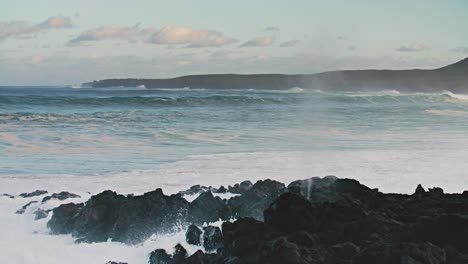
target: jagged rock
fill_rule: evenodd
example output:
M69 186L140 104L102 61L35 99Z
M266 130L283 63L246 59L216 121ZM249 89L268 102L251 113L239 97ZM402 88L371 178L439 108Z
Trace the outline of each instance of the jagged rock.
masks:
M219 188L214 192L219 193L225 193L229 191L223 186L219 186L221 187Z
M189 218L194 222L202 224L204 222L214 222L220 219L227 219L229 215L228 208L226 204L222 199L218 197L214 197L210 190L203 193L193 201L189 206Z
M253 185L250 181L246 180L248 181L244 181L239 184L235 184L234 186L228 186L228 192L238 194L242 194L244 193L252 187Z
M47 218L48 214L49 214L50 210L44 210L39 208L35 211L34 212L34 216L35 214L34 220L39 220L45 218Z
M92 197L72 216L68 218L62 219L59 207L55 209L52 217L48 224L53 233L59 234L64 233L71 233L83 242L101 242L106 241L110 238L114 241L123 242L131 244L140 242L146 239L154 233L162 232L173 230L177 223L184 222L187 218L189 202L177 195L168 196L164 195L161 189L158 189L140 196L135 196L131 197L127 196L119 195L111 191L106 191Z
M172 256L168 254L167 253L164 249L157 249L150 253L149 262L149 264L171 264L172 262Z
M178 194L182 196L187 195L193 195L204 192L211 190L211 188L209 187L198 185L193 185L187 190L178 192Z
M228 201L228 205L235 216L240 217L253 217L262 221L263 217L263 212L280 194L286 190L284 184L276 181L267 179L263 181L262 180L258 181L251 187L241 195L232 198Z
M28 198L36 196L40 196L48 193L48 191L44 190L36 190L36 191L29 193L21 193L19 196L23 198Z
M209 226L203 228L204 231L203 236L203 245L206 251L212 251L217 249L223 247L223 236L221 231L219 227Z
M57 193L53 193L52 195L44 197L42 200L42 203L44 203L48 201L49 200L53 199L57 199L61 201L71 198L80 198L80 196L76 194L64 191L64 192Z
M201 238L203 231L195 225L194 226L193 224L189 226L185 236L186 236L186 241L188 244L195 245L201 245Z
M424 188L423 188L421 184L418 184L414 194L416 196L424 195L426 192Z
M185 260L188 255L186 250L182 245L178 244L175 246L175 250L172 257L174 263L182 262Z
M14 213L18 214L23 214L30 205L39 202L37 201L32 201L28 203L23 206Z
M16 197L15 196L8 194L4 193L6 194L3 194L1 195L12 199Z
M201 251L172 264L225 263L246 263L250 264L265 263L274 264L278 263L363 264L426 264L461 264L468 263L468 194L445 194L436 187L415 195L393 194L384 194L365 186L354 180L327 177L297 181L290 184L286 190L276 183L260 181L239 197L231 198L228 203L232 212L243 212L248 204L255 203L262 199L274 197L272 202L264 212L264 222L249 218L239 218L234 222L225 222L222 226L222 244L215 254L205 254ZM254 212L260 207L253 207Z

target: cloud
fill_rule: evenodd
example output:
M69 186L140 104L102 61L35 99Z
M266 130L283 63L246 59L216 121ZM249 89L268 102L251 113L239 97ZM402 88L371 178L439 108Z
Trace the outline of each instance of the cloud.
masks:
M38 26L45 29L54 29L65 28L69 28L73 26L70 18L69 17L61 16L53 16L55 17L50 17L45 21L39 24Z
M10 22L0 21L0 40L2 40L13 37L20 38L31 38L34 34L44 32L48 30L66 28L72 27L72 23L70 17L60 16L53 16L42 22L37 24L32 24L26 21L12 21Z
M151 28L139 29L138 25L131 27L122 27L115 25L109 26L103 26L86 31L82 33L75 38L69 41L67 45L73 45L77 44L81 42L96 41L110 39L120 39L132 41L143 36L150 34L156 31L156 28Z
M151 27L140 29L139 24L132 27L121 27L116 25L99 27L82 33L75 38L69 41L67 45L76 45L82 42L96 41L110 39L123 39L133 43L139 40L152 44L169 45L186 45L186 47L194 48L201 47L217 47L237 42L237 40L227 36L220 32L209 30L197 30L190 27L174 26L167 26L159 30L154 27Z
M275 39L274 36L264 36L266 37L261 37L253 39L243 43L238 47L266 47L272 45Z
M270 27L267 27L263 30L266 31L276 31L277 32L281 30L277 27L273 26L268 26Z
M459 53L468 53L468 46L461 46L454 48L449 50L449 51Z
M0 40L6 39L12 37L22 37L39 32L39 28L35 27L37 26L32 26L28 23L24 21L14 21L12 22L0 22Z
M409 45L403 45L397 48L396 47L396 51L403 52L418 52L426 50L427 48L424 43L418 42L416 42Z
M160 31L151 35L147 41L149 43L155 44L176 45L184 44L191 48L202 47L217 47L230 44L237 42L237 40L233 38L226 36L222 33L217 31L209 30L197 30L190 27L178 26L166 26Z
M285 48L286 47L292 47L297 45L300 41L301 40L288 40L290 41L286 41L280 44L279 47Z

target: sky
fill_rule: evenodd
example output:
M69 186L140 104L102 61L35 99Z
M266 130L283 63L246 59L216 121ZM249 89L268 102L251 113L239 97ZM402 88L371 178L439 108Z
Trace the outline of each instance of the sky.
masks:
M460 0L395 0L391 1L377 0L345 1L291 0L287 1L245 0L230 1L214 0L175 0L169 1L147 0L43 0L0 0L0 85L68 85L108 78L162 78L193 74L222 73L312 73L334 70L357 69L385 69L436 68L468 57L468 15L468 1Z

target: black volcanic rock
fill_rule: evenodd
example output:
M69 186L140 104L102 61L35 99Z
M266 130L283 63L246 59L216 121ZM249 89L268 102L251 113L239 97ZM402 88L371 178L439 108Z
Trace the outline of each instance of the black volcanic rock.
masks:
M242 194L244 193L254 185L249 181L244 181L238 184L233 185L235 186L228 186L228 192L238 194Z
M228 204L234 215L238 217L253 217L260 220L263 219L263 212L280 194L286 190L285 185L282 183L272 180L268 179L266 180L261 180L257 182L246 191L242 195L234 197L228 200Z
M149 264L168 264L173 263L172 260L172 256L168 254L165 250L161 249L157 249L150 253L149 262Z
M186 241L188 244L195 245L201 245L201 236L203 233L203 232L200 228L193 224L189 226L186 232Z
M42 200L42 203L44 203L52 199L57 199L61 201L71 198L80 198L80 196L76 194L64 191L63 191L59 193L53 193L52 195L44 197Z
M36 191L29 193L21 193L19 196L23 198L28 198L36 196L40 196L49 193L45 190L36 190Z
M18 214L23 214L26 210L31 204L37 203L37 201L32 201L28 203L23 206L14 213Z
M397 89L401 92L441 92L450 88L451 92L468 93L468 58L458 62L441 68L429 70L354 70L336 71L313 74L292 75L274 74L254 74L250 75L228 74L213 74L184 76L170 79L109 79L83 84L92 87L113 87L117 86L134 87L143 85L147 88L184 88L182 87L213 89L265 89L284 90L294 87L301 87L305 89L319 89L325 91L368 91Z
M82 242L100 242L107 241L110 237L115 241L130 243L134 243L142 241L154 233L172 230L175 224L187 219L188 207L189 203L179 196L167 196L163 194L161 188L154 191L146 193L141 196L125 196L116 194L115 192L107 191L91 197L84 205L79 207L75 206L72 214L63 212L63 205L53 210L53 215L48 225L52 232L58 234L67 233L71 233Z
M203 193L193 201L190 204L188 209L189 211L188 215L191 221L197 223L201 224L204 222L214 222L220 219L228 219L229 215L228 209L226 203L222 199L218 197L214 197L211 191L207 191Z
M203 245L206 250L209 251L215 250L219 248L223 247L223 236L221 231L219 227L209 226L203 228Z
M264 222L249 218L240 218L234 222L225 222L222 227L222 247L214 254L205 254L200 251L185 259L181 258L173 263L274 263L369 264L394 264L398 263L411 264L455 264L468 263L468 195L464 194L445 194L441 188L431 188L426 192L419 191L417 195L384 194L365 186L354 180L327 177L297 181L290 184L287 190L276 187L277 183L260 181L251 197L268 197L262 191L269 189L278 195L264 212Z

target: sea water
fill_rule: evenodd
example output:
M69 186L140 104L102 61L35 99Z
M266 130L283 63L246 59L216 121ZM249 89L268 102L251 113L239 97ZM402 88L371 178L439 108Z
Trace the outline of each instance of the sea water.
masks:
M404 94L397 91L347 92L307 91L297 87L285 91L260 90L156 89L115 87L111 88L31 87L0 87L0 192L14 195L43 188L50 192L67 191L79 194L83 197L63 202L83 202L91 195L109 189L124 193L140 194L160 187L167 193L175 193L196 184L217 186L233 184L247 179L253 181L269 178L288 183L294 180L316 176L334 175L345 178L354 178L371 187L375 187L385 192L412 193L418 183L426 187L440 186L447 192L460 192L468 188L468 96L448 92ZM159 248L171 249L177 242L183 242L183 232L154 237L135 247L113 242L93 244L75 244L69 235L54 236L48 234L47 218L34 222L32 212L37 208L52 208L62 203L54 201L43 205L32 205L24 215L13 214L17 209L33 199L0 197L0 263L104 263L110 260L126 261L130 263L146 263L149 251ZM185 244L191 253L198 249Z

